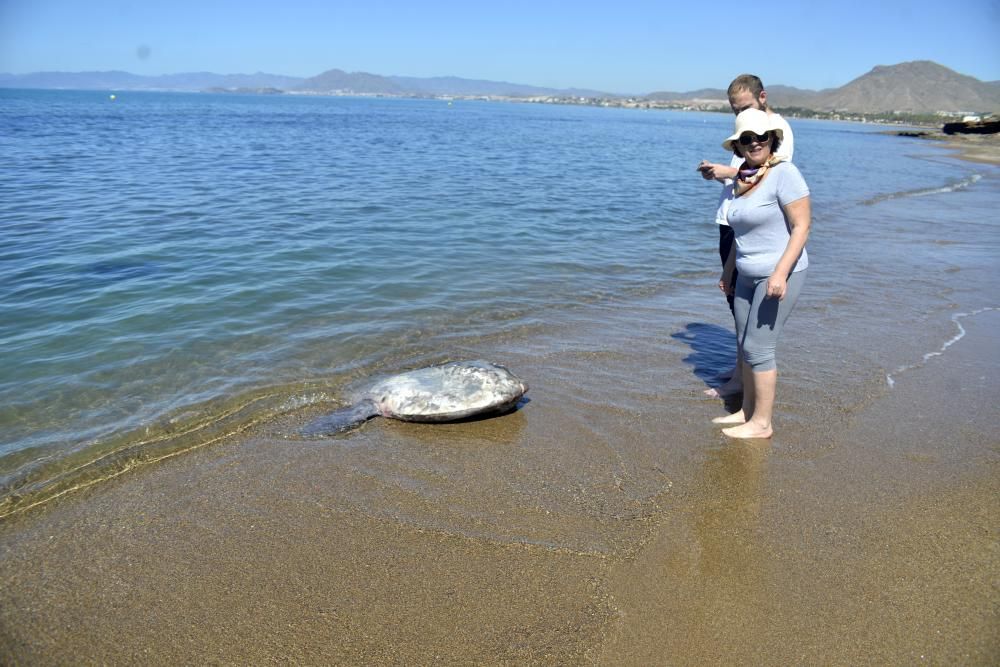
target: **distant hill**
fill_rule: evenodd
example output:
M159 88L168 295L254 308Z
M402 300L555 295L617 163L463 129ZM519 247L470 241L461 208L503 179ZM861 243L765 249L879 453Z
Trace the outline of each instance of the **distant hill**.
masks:
M673 102L679 102L689 100L704 99L727 100L727 90L714 88L706 88L693 91L683 92L679 93L677 92L657 91L644 96L647 99L652 101Z
M413 94L436 96L478 96L485 95L515 97L556 96L595 97L615 97L609 93L584 89L557 89L505 82L466 79L457 77L438 77L424 78L392 76L388 78Z
M293 90L301 92L353 94L403 95L407 93L406 89L383 76L361 72L349 73L339 69L332 69L315 76L301 81Z
M812 101L823 93L815 91L780 85L767 86L768 101L771 106L796 106L806 108L812 108Z
M282 91L298 93L435 97L443 96L546 97L602 98L623 100L625 96L584 89L555 89L514 83L446 77L427 78L391 76L331 69L313 77L305 78L262 73L221 75L205 72L155 76L143 76L120 71L96 72L42 72L22 75L0 74L0 87L123 90L245 91L250 90ZM774 84L768 86L769 102L776 108L798 107L811 110L862 113L902 112L919 114L975 112L1000 112L1000 81L983 82L929 61L916 61L879 67L839 88L815 91ZM705 88L686 92L658 91L645 96L645 100L681 105L687 102L710 102L705 107L726 106L726 91L720 88Z
M224 75L209 73L189 73L155 76L144 76L121 71L89 72L42 72L18 75L0 73L0 88L26 88L96 90L231 91L270 90L274 89L297 93L428 96L495 96L518 97L553 96L586 97L617 97L609 93L585 89L556 89L514 83L467 79L456 77L435 77L427 78L387 76L361 72L349 73L339 69L330 69L314 77L304 78L261 73Z
M883 113L900 112L922 114L932 114L938 112L1000 112L1000 82L983 82L929 61L914 61L891 66L877 66L864 75L839 88L814 91L779 85L767 85L768 101L775 108L797 107L817 111L838 111L858 113ZM683 93L657 92L645 96L648 100L681 104L698 100L728 99L724 89L702 89Z
M977 112L1000 111L1000 87L956 72L931 61L914 61L891 66L877 66L866 74L837 89L823 91L804 104L793 104L816 110L844 110L863 113L889 112L932 113L940 111L955 112Z
M766 87L769 103L773 106L779 105L808 107L809 101L821 94L816 91L806 90L780 85L775 85ZM718 100L724 102L728 99L727 90L719 88L706 88L697 90L680 93L660 91L646 95L645 99L653 101L682 103L686 101L703 100Z
M597 91L573 89L553 89L514 83L467 79L456 77L434 77L426 78L378 75L360 72L348 73L338 69L333 69L301 82L294 90L298 92L395 95L402 95L434 97L443 96L489 96L514 97L559 96L596 97L610 96L610 94Z

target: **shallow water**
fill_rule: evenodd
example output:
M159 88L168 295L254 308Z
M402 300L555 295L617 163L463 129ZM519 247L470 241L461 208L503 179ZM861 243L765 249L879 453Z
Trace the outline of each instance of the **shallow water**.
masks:
M610 326L609 335L627 339L644 321L672 344L680 370L663 380L665 394L722 371L729 359L710 350L731 339L716 290L716 230L711 221L717 188L693 172L700 158L726 159L718 144L732 125L728 115L462 102L129 93L113 102L102 93L0 90L0 232L4 241L0 254L0 515L141 463L347 401L353 389L379 374L475 354L534 365L561 345L560 327L598 327L655 304L656 315ZM954 336L955 314L996 306L964 287L992 273L998 248L997 223L983 214L997 202L997 169L949 160L928 143L878 134L875 127L795 120L797 162L813 191L810 281L795 319L802 335L784 341L791 359L812 362L787 380L791 389L822 386L822 399L848 408ZM379 454L356 463L375 485L403 486L427 461ZM584 550L605 548L604 538L578 535L546 540ZM637 480L636 507L651 501L662 481L654 476ZM880 324L888 304L914 322L911 330ZM602 383L617 383L627 413L626 378L606 377ZM445 471L440 478L459 485L461 474ZM545 379L526 378L537 395ZM414 483L415 492L433 495L433 488ZM586 430L585 412L574 423Z

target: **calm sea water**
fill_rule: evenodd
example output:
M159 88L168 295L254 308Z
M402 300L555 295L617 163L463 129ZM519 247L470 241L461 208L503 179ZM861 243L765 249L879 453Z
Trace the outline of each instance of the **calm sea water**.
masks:
M696 311L719 300L712 292L716 232L711 220L717 189L693 171L700 158L727 159L719 144L733 127L730 115L468 102L146 93L39 91L0 91L0 506L1 514L121 468L201 444L312 403L331 400L342 385L377 372L446 360L467 341L523 333L562 313L664 292L678 309ZM934 147L878 133L879 127L794 120L797 162L812 187L817 228L810 243L811 257L829 266L872 251L882 238L906 239L906 213L880 231L894 200L917 201L922 195L986 188L989 197L997 193L995 170L927 157ZM846 292L870 288L870 276L832 275ZM938 202L933 224L960 225L967 219Z

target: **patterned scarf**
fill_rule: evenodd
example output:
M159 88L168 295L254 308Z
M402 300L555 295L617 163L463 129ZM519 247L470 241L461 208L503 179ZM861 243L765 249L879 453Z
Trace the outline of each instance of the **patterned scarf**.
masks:
M739 197L749 192L759 183L770 168L783 161L786 160L786 156L772 155L764 164L756 168L748 168L745 160L739 170L738 176L734 183L734 188L735 196Z

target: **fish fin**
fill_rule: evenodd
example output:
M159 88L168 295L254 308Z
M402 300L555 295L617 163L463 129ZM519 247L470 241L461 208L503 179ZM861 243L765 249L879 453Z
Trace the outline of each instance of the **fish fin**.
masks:
M335 434L347 431L357 427L369 419L380 414L376 403L368 398L354 405L337 410L314 420L301 429L300 434L309 437L316 437Z

